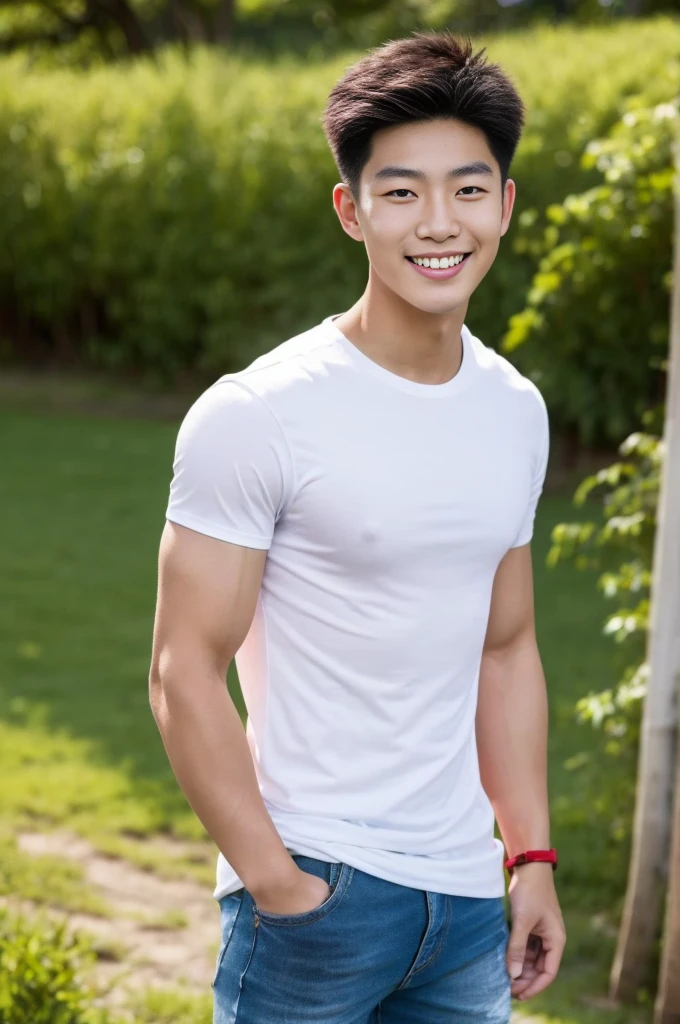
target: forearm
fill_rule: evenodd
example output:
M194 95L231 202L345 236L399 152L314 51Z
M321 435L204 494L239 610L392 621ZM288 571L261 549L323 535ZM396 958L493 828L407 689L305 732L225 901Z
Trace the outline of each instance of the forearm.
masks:
M248 742L239 716L223 680L217 676L194 669L188 684L186 674L175 668L172 674L150 682L150 703L173 771L192 809L252 895L291 884L297 868L276 829L262 799Z
M481 665L476 730L482 784L492 804L508 857L529 849L547 849L550 845L547 764L548 705L544 674L535 638L531 637L493 651L485 651Z

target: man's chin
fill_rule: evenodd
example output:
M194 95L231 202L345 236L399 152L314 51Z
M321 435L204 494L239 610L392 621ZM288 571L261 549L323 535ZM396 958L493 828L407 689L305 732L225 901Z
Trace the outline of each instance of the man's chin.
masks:
M454 313L462 308L466 310L469 300L469 294L449 294L438 296L426 296L414 294L410 289L408 293L402 293L400 297L411 306L425 314L436 316L441 316Z

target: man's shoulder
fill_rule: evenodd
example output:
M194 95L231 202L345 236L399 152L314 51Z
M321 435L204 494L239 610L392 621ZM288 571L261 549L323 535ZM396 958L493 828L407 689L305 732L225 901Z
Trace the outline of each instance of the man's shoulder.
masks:
M530 378L524 374L504 356L492 347L483 343L479 338L473 335L472 339L475 350L476 360L486 377L489 392L501 392L509 397L513 397L522 404L538 409L543 413L546 409L545 401L537 384Z
M276 396L297 392L312 380L321 367L328 361L334 343L332 335L325 329L323 324L318 324L285 340L256 358L241 370L222 375L216 383L232 382L241 385L244 389L266 401L275 400Z

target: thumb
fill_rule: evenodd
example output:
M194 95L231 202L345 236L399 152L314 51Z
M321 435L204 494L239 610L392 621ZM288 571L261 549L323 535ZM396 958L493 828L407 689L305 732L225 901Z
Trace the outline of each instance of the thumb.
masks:
M509 973L512 980L516 979L521 975L523 968L526 954L526 950L529 934L528 928L518 919L513 923L508 946L506 959Z

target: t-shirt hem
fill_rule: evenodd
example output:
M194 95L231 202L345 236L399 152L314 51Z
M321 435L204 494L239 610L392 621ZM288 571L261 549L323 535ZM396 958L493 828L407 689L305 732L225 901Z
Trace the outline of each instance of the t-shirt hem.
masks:
M247 534L218 525L181 513L166 511L165 518L168 520L214 538L248 547L260 549L269 549L271 545L271 539Z
M533 531L527 535L523 538L519 538L511 545L511 549L512 549L524 546L532 540L533 536Z
M503 849L499 841L494 841L495 851L490 855L485 855L482 870L478 862L472 871L469 864L463 867L454 855L447 864L439 858L433 858L429 865L425 866L426 857L418 857L417 868L407 854L396 857L411 863L401 863L393 870L391 864L376 863L375 858L364 858L361 853L340 844L333 850L328 845L322 850L319 843L310 845L302 841L287 840L285 844L289 850L318 859L334 862L342 861L377 878L400 885L456 896L476 898L496 898L505 894L505 882L502 865ZM212 894L217 901L240 888L243 884L223 855L218 854L216 869L216 884Z

